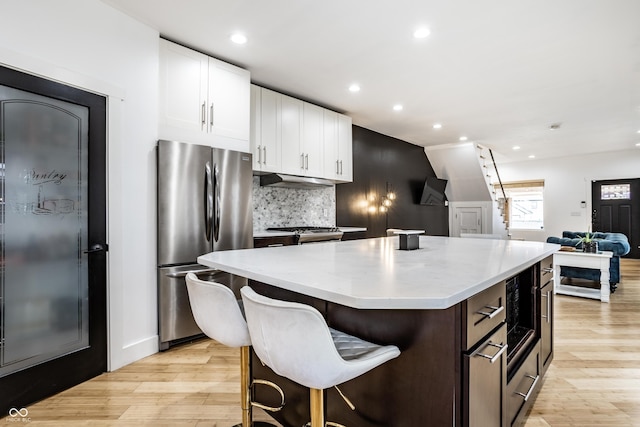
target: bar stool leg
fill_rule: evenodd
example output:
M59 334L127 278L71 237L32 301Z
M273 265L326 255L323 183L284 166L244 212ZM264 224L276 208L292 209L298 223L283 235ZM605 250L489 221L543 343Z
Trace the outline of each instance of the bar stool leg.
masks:
M324 412L324 407L323 390L311 388L310 391L310 397L311 427L325 427Z
M241 349L241 401L242 415L242 427L251 427L252 421L252 409L250 391L250 346L243 346Z
M275 412L280 410L284 405L284 392L278 385L270 381L257 379L253 380L254 383L266 385L277 391L280 395L281 399L281 403L279 407L271 407L256 402L252 402L252 384L250 363L251 357L251 349L248 345L241 347L240 363L241 365L241 377L240 381L241 387L241 399L242 423L234 425L233 427L274 427L274 424L260 421L253 421L252 407L256 406L270 412Z

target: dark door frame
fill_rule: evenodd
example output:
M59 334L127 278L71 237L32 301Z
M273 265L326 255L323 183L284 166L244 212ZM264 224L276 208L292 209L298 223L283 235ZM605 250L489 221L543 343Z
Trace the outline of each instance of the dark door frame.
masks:
M88 203L89 207L88 238L90 245L101 244L106 250L93 252L88 257L89 285L89 346L85 349L8 375L0 379L0 417L8 413L10 408L23 408L34 402L64 390L107 371L107 304L106 300L107 276L106 251L107 246L106 223L107 201L106 194L106 128L107 110L105 97L8 68L0 67L0 84L22 90L84 106L89 109Z

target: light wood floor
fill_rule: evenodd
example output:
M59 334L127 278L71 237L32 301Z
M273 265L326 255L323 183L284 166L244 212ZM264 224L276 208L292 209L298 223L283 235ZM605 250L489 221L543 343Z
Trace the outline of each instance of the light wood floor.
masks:
M567 296L555 295L555 338L554 359L545 377L545 382L530 412L526 427L601 426L640 426L640 260L622 259L622 282L608 304L597 301Z
M598 301L557 295L555 301L555 358L547 373L542 389L530 412L526 427L555 426L640 426L640 260L622 260L623 281L607 305ZM151 356L113 372L105 374L29 407L30 425L67 426L206 426L229 427L240 421L239 400L239 350L226 348L210 340L204 340ZM19 425L0 418L0 425ZM256 419L268 419L257 412Z

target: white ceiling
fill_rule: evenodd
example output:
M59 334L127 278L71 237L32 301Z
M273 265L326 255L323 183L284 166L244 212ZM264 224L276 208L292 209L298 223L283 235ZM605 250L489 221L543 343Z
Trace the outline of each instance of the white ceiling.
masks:
M626 0L244 0L102 0L158 30L162 36L250 70L253 82L347 114L353 118L354 124L419 145L428 146L457 143L461 135L493 149L499 162L525 160L533 153L537 159L633 148L640 157L640 152L640 90L640 0ZM429 26L431 36L417 41L411 35L418 26ZM249 38L245 45L233 45L228 37L239 30ZM356 81L361 87L360 93L350 93L346 88ZM405 107L400 113L391 109L397 102ZM553 123L561 123L560 130L548 130ZM439 131L431 128L436 121L444 126Z

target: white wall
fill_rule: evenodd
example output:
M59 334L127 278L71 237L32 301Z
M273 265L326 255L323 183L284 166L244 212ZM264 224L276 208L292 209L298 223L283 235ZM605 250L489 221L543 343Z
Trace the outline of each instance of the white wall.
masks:
M577 155L569 157L550 159L533 160L515 163L499 164L498 168L503 182L525 180L544 179L544 213L545 229L540 231L527 231L511 230L512 238L523 238L527 240L545 241L548 236L561 236L562 231L585 231L590 223L591 215L591 180L640 178L640 149L584 155ZM581 207L581 200L586 202L586 208Z
M482 168L477 147L474 143L462 143L460 144L449 144L431 147L425 147L425 153L437 177L448 181L445 191L446 196L448 200L457 202L466 201L491 201L492 197L485 177L486 171Z
M2 24L0 28L0 64L26 71L109 96L108 158L109 164L108 241L110 248L108 259L108 279L110 369L115 369L157 351L155 205L155 146L157 138L158 33L126 16L97 0L3 0L2 5Z

